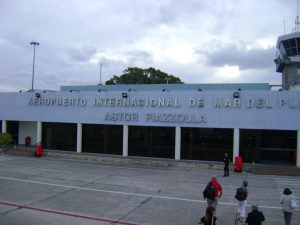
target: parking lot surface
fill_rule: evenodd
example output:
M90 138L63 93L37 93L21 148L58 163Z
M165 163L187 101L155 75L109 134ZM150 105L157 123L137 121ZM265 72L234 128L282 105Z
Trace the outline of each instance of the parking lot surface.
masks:
M174 167L151 165L136 165L61 159L48 157L40 158L0 155L0 225L24 225L51 224L70 225L83 224L90 225L94 224L163 225L195 225L204 214L207 204L203 198L202 191L213 174L217 176L223 188L223 195L219 202L217 209L217 216L220 225L234 224L234 219L236 208L236 201L234 197L236 188L242 184L243 180L247 177L249 185L249 195L247 204L256 203L267 219L264 224L277 225L284 224L283 215L279 199L284 188L289 187L293 192L299 204L300 196L300 177L265 175L259 175L231 172L229 177L223 177L223 170L196 168ZM293 212L292 225L300 224L300 210L298 209ZM250 212L250 206L246 210Z

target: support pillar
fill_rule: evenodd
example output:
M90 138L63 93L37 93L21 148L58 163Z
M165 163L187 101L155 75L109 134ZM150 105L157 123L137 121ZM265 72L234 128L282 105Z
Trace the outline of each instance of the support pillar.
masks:
M175 160L180 160L181 158L181 127L177 126L176 125L175 138Z
M77 123L77 142L76 149L77 153L81 153L82 151L82 125L81 123Z
M296 166L299 167L300 167L300 130L298 130L297 133L297 151L296 156L297 154L296 162Z
M37 124L37 140L36 141L37 143L41 143L42 141L42 122L38 121Z
M123 125L123 156L126 157L128 156L128 132L129 134L128 129L129 131L128 126L129 125Z
M2 120L2 133L6 133L7 131L7 121L6 120Z
M240 129L236 128L234 128L233 147L233 162L235 161L235 157L238 156L239 156L239 147L240 133Z

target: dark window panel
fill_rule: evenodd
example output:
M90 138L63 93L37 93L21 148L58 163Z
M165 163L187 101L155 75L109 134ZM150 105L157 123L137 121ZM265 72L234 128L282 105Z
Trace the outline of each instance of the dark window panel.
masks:
M289 38L289 43L291 48L296 47L296 39L294 38L290 39Z
M10 133L12 136L13 142L14 144L18 144L19 132L19 121L7 121L7 133Z
M290 45L288 40L284 40L283 42L282 40L282 43L285 49L290 48Z
M292 49L286 49L286 54L288 57L293 56L293 54Z
M292 48L291 51L292 51L292 55L295 56L297 55L297 49L296 48Z
M240 131L240 153L244 161L251 163L253 162L258 163L294 163L294 154L296 150L296 139L297 131L286 131L264 130L245 130Z
M233 129L225 129L203 128L182 128L181 135L182 133L181 142L181 159L200 160L219 161L223 161L224 156L225 152L232 156L233 142Z
M96 153L109 154L122 155L123 137L123 126L117 125L103 125L87 124L83 124L82 129L83 129L82 134L82 150L83 152Z
M134 126L129 126L129 156L155 157L156 158L175 158L175 127L156 127Z
M76 151L77 135L77 124L67 123L55 123L43 122L42 127L42 144L44 148L56 150L72 151Z

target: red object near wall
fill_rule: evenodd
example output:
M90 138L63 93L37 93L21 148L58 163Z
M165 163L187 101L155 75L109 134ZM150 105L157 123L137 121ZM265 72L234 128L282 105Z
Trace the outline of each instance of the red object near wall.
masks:
M236 156L235 159L235 166L234 171L237 172L242 172L242 157L240 156Z
M24 140L25 144L25 146L30 146L31 141L31 137L30 136L26 136Z
M37 157L41 157L43 154L43 149L41 143L37 143L36 146L35 156Z

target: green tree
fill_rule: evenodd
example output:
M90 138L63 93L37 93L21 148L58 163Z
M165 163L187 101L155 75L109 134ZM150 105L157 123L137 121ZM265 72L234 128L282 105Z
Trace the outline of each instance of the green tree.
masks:
M128 67L128 68L124 70L122 75L118 76L114 75L110 80L106 81L107 86L108 85L121 84L154 84L173 83L183 83L179 78L161 71L151 67L147 68L149 69L144 69L136 67Z

